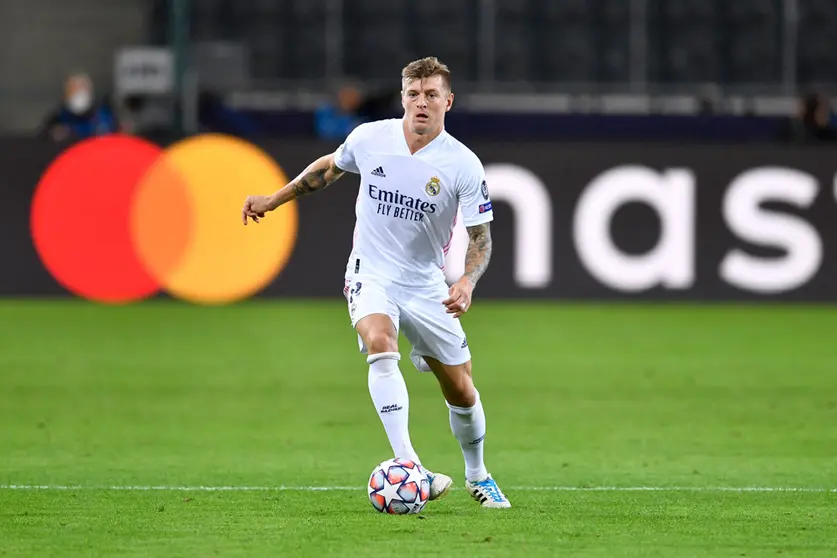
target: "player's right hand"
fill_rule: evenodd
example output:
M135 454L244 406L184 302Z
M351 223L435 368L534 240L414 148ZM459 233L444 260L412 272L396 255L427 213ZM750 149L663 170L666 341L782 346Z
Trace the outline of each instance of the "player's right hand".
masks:
M453 318L458 318L468 311L471 302L473 287L469 279L464 277L449 287L449 297L442 302L446 307L446 313L453 314Z
M270 202L270 196L257 195L255 196L248 196L245 201L242 211L243 224L246 226L248 223L248 218L251 218L254 222L258 223L260 218L264 217L266 212L271 211Z

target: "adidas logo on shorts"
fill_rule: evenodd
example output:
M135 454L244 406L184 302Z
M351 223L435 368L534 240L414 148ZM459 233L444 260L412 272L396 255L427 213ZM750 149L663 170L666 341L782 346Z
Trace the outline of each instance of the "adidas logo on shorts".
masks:
M382 177L386 177L386 176L382 167L378 167L371 172L372 176Z
M468 347L467 339L463 339L463 341L461 347L463 349L467 347Z

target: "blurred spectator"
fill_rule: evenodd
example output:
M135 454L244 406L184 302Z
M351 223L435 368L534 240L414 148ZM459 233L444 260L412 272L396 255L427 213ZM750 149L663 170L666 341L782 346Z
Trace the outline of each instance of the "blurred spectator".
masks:
M343 85L336 94L336 103L328 102L319 107L315 113L315 130L318 137L340 141L346 138L353 129L364 121L358 112L363 102L363 96L357 88L351 85Z
M795 117L791 118L787 127L783 134L788 141L802 143L812 142L833 141L837 140L837 130L834 126L834 120L829 99L822 93L810 93L799 100L798 113Z
M39 136L58 141L77 140L116 132L120 130L118 119L109 103L105 100L96 100L92 79L85 74L73 74L66 80L64 90L64 98L61 105L46 117L39 132Z

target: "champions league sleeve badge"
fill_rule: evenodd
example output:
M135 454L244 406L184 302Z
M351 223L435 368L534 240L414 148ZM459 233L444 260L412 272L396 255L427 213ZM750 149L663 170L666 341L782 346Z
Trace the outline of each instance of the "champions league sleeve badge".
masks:
M482 180L481 188L482 194L485 200L489 200L489 194L487 186L486 180Z

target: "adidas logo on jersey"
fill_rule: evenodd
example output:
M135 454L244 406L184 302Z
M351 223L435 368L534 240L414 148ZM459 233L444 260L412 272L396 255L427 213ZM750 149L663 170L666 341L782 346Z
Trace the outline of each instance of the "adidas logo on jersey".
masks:
M371 172L372 176L382 177L386 177L386 176L382 167L378 167Z

